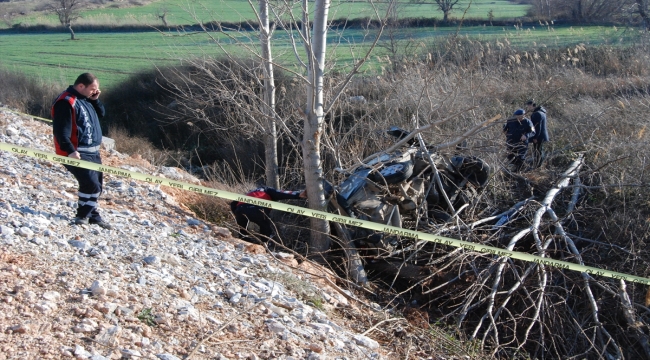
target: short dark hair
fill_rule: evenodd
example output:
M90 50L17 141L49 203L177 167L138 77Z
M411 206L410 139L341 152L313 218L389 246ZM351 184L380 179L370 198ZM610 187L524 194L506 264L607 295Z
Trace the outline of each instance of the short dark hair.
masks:
M90 85L97 80L97 77L91 73L84 73L80 75L79 75L75 81L73 85L75 85L82 84L86 86Z
M529 105L536 106L536 104L533 100L529 100L527 101L526 101L525 105Z

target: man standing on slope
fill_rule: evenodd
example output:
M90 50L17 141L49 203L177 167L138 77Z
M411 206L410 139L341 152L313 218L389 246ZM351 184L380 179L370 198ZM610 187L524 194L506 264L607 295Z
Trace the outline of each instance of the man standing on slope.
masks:
M99 119L105 115L104 106L98 98L101 93L97 77L90 73L82 73L76 80L74 84L70 86L56 98L52 106L51 113L53 124L54 143L56 152L59 155L101 164L101 160L99 151L102 140L102 132L100 126ZM64 165L69 172L76 178L79 184L78 192L79 200L74 225L96 224L106 229L112 229L111 225L104 221L98 211L98 199L103 189L103 173L96 171Z
M549 137L547 129L547 124L546 109L542 106L538 106L533 100L529 100L525 103L527 112L531 112L531 121L535 128L535 135L531 138L533 145L533 168L537 168L540 167L544 158L543 145L544 143L549 141Z

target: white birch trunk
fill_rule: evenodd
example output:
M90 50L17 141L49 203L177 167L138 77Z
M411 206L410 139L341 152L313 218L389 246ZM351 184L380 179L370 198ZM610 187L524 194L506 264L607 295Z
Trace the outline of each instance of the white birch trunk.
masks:
M316 0L312 34L310 42L305 43L308 59L308 82L303 141L303 151L305 178L310 209L326 211L326 203L322 184L323 172L321 158L321 138L323 134L324 116L324 71L326 48L327 22L330 0ZM316 255L328 251L330 247L329 226L327 221L311 217L311 224L310 253ZM309 19L303 15L303 30L307 30ZM303 1L303 14L308 14L307 1Z
M259 0L260 32L259 34L260 38L261 50L264 73L263 107L262 112L265 116L266 132L264 136L265 154L265 165L266 185L279 189L278 163L277 134L275 104L275 88L273 62L270 39L271 33L269 22L269 7L268 0Z

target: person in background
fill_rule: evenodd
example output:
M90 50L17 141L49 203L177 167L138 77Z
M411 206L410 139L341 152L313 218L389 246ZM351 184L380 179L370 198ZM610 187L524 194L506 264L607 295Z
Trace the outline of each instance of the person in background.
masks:
M546 110L543 106L539 106L532 100L528 100L525 105L526 111L532 113L530 118L535 128L535 134L532 138L533 148L533 168L537 168L541 166L544 158L544 153L543 149L544 143L549 141L549 137L547 129L547 121Z
M101 92L97 77L90 73L83 73L77 77L73 85L71 85L54 100L51 110L51 114L53 121L53 135L56 154L70 158L83 160L101 164L101 160L99 151L102 140L102 133L99 121L105 114L104 106L99 99ZM74 224L79 225L96 224L100 227L111 230L111 225L103 220L98 211L98 200L103 188L103 176L102 172L65 165L65 168L78 180L78 206Z
M524 165L529 141L535 134L535 129L530 119L524 117L525 113L524 109L519 109L514 112L513 117L509 118L503 127L503 131L506 136L506 146L508 154L507 157L508 161L513 164L517 172L521 171Z
M250 242L257 243L256 239L248 229L249 221L258 225L260 229L261 239L264 242L273 237L273 224L270 219L269 215L271 209L253 204L235 201L231 201L230 206L240 230L243 239ZM307 198L305 191L287 191L279 190L269 187L261 187L246 193L246 196L272 201L291 199Z

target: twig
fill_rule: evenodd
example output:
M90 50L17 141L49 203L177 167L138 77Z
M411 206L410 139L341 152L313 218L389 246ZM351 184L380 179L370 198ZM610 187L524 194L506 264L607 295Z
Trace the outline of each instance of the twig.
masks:
M395 321L404 320L406 319L400 318L393 318L391 319L386 319L379 322L371 327L361 334L361 335L365 336L380 325L384 323Z
M111 346L100 342L88 337L81 337L82 340L90 341L112 350L120 351L121 352L120 348L115 346ZM140 355L134 354L130 354L130 356L132 356L141 358L156 359L150 356Z
M571 178L581 167L583 158L581 156L574 161L564 173L562 178L558 182L556 186L548 192L541 204L542 205L537 211L534 217L533 223L527 228L521 230L511 239L507 247L510 252L513 249L517 242L532 231L535 239L535 243L540 256L544 256L545 250L537 234L541 222L541 218L544 213L551 210L550 205L561 189L567 186ZM495 319L500 313L501 307L494 312L494 307L498 290L501 285L501 281L508 258L503 257L499 259L499 264L496 271L491 291L487 298L488 302L487 308L485 314L477 324L472 335L472 339L476 337L486 318L490 320L490 324L484 334L483 343L487 334L492 330L496 339L498 339L498 334ZM536 312L537 316L540 313Z
M290 268L310 275L318 278L324 280L338 292L346 298L350 300L354 301L368 308L375 309L358 298L357 298L348 294L342 289L337 285L330 280L327 276L315 274L305 270L290 265L280 261L276 256L276 255L270 252L271 256L276 262L286 266ZM310 261L303 256L289 249L288 250L292 253L300 258L304 261Z
M203 344L210 339L215 335L219 333L228 326L236 320L238 319L241 314L237 314L237 315L233 317L227 322L218 329L208 336L199 341L194 348L183 360L187 360L191 358L196 352L199 348ZM254 304L257 305L259 304Z

